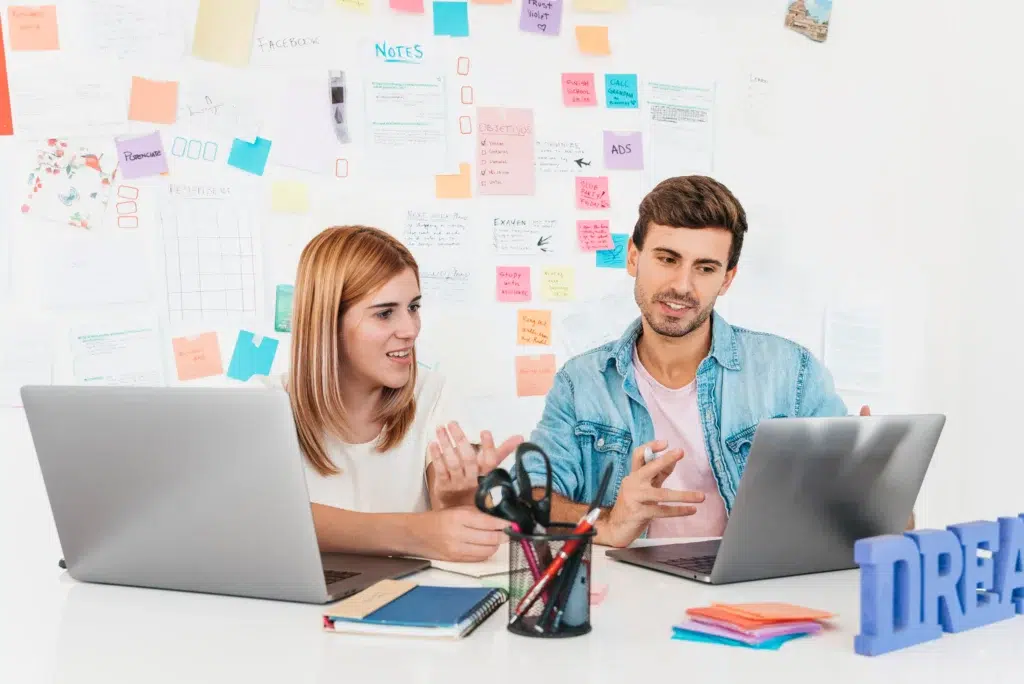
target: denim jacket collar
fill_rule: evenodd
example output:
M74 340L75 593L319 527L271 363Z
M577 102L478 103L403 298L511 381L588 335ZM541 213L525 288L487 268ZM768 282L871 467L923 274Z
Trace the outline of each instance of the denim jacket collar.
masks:
M717 311L712 311L712 343L709 355L725 368L739 371L741 367L733 327L720 316ZM632 367L633 347L642 330L642 317L638 317L628 327L618 341L602 352L605 356L601 360L601 366L605 367L614 360L617 372L624 377L628 377L628 370Z

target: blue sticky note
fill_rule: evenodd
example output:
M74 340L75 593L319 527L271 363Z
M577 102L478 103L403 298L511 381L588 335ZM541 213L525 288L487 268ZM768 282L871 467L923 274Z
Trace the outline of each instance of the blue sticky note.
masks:
M268 159L271 147L271 141L257 136L255 142L251 143L235 138L232 143L227 164L262 177Z
M468 2L438 1L434 0L433 5L433 23L435 36L469 37Z
M606 107L610 109L638 108L638 79L636 74L605 74Z
M629 237L627 234L618 234L612 233L611 236L614 246L610 249L596 251L596 267L601 268L626 268L627 248L627 244Z
M782 645L791 640L807 636L806 633L783 635L769 639L757 644L749 644L741 641L719 636L695 632L678 628L673 628L672 640L679 640L705 643L709 643L761 650L778 650Z
M269 375L278 347L278 340L270 337L263 337L258 346L255 342L255 334L249 331L240 330L227 373L227 377L244 382L248 381L253 375Z

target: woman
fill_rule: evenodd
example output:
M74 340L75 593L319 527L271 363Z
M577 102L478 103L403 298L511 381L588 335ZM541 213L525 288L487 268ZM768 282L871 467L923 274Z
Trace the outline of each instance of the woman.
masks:
M490 557L504 540L505 521L479 512L471 504L477 476L495 468L523 439L515 436L496 448L489 433L483 432L478 446L473 445L454 420L455 403L441 376L416 367L415 342L421 327L418 267L412 255L399 241L381 230L363 226L330 227L312 239L300 255L293 300L291 366L285 381L306 466L315 527L322 552L383 553L449 560L478 561Z

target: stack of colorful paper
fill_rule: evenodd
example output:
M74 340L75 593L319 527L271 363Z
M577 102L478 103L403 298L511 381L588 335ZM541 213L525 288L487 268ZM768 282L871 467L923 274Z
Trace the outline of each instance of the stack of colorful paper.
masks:
M760 603L728 604L714 603L710 606L687 609L688 620L673 628L673 639L706 643L712 643L766 650L777 650L788 641L819 632L823 629L822 622L834 616L830 613L785 603Z

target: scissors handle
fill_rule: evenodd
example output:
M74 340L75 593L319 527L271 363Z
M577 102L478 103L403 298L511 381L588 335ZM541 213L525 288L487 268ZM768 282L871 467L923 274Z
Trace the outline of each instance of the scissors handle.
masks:
M530 442L522 442L517 448L515 454L517 483L522 500L529 505L536 523L547 528L550 524L550 513L552 489L552 476L549 456L537 445ZM545 480L544 493L540 500L534 500L530 480L523 466L522 461L523 455L530 452L538 453L544 461Z
M474 499L474 503L479 510L489 515L502 518L518 526L519 530L526 534L532 534L534 526L534 521L530 510L525 507L518 497L510 475L505 470L499 468L478 479L478 486ZM496 502L492 498L492 502L488 505L488 499L494 490L500 490L500 499Z

